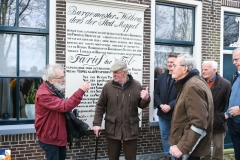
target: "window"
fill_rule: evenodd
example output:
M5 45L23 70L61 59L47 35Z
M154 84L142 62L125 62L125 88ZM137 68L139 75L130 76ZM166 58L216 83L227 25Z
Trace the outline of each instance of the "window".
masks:
M239 32L239 26L240 18L240 14L224 13L224 29L223 33L224 35L223 42L224 50L232 50L236 48L236 47L240 47Z
M41 79L42 71L48 63L48 41L49 37L48 16L49 0L11 0L13 1L5 0L1 0L0 27L0 125L19 124L29 124L33 123L34 117L34 107L26 105L34 103L34 99L36 91L41 83Z
M195 22L194 21L195 13L194 7L183 6L179 5L163 3L156 2L155 15L155 45L154 66L155 70L154 75L154 80L156 81L159 74L164 72L167 68L167 58L169 54L179 54L184 53L193 54L194 38L194 27ZM157 73L158 69L162 72Z

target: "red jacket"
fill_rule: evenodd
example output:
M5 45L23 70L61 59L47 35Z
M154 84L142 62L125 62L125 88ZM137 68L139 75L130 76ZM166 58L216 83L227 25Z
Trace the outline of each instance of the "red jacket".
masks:
M35 124L36 134L39 140L44 143L49 144L60 146L66 146L67 144L67 135L65 117L65 112L67 112L71 110L77 106L81 101L84 93L85 93L83 90L79 89L68 99L64 100L56 96L47 86L45 82L43 82L41 86L39 88L36 95L35 102Z

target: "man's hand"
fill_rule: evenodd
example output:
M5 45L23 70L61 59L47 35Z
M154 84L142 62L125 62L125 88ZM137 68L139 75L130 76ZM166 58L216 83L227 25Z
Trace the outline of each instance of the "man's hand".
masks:
M141 91L140 96L142 99L147 101L149 99L148 88L147 86L146 89Z
M80 89L81 89L85 92L89 90L90 86L90 81L86 81L88 82L83 82L81 86L80 85Z
M166 104L161 104L163 105L160 105L161 110L165 113L168 113L171 109L171 107L170 106Z
M240 114L240 110L239 106L234 106L229 109L229 113L233 116L239 116Z
M183 153L180 151L176 145L174 145L170 147L170 153L173 157L180 158L181 157Z
M93 126L93 128L92 128L94 132L94 133L96 136L97 138L99 134L100 136L101 127L99 126Z

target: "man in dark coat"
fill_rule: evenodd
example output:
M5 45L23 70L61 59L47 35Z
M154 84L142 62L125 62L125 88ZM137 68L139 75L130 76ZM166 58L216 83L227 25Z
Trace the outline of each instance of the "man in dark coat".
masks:
M154 99L155 105L158 109L157 115L159 116L159 122L160 132L165 158L165 160L170 160L171 158L171 154L169 153L169 149L170 147L168 143L170 131L171 122L173 110L175 105L175 101L177 94L174 84L175 80L173 79L172 78L172 66L177 56L175 55L170 54L168 57L167 64L168 70L164 73L160 74L157 81L155 85L154 95Z
M204 61L202 64L202 76L206 81L212 93L214 104L214 114L213 131L212 138L213 146L213 150L212 157L210 152L208 155L204 156L204 160L208 160L212 159L216 160L220 160L224 159L223 148L224 150L224 139L226 131L226 123L224 113L227 110L228 104L229 95L231 91L231 85L229 81L223 78L217 73L217 69L218 65L217 62L213 61Z
M103 118L104 113L105 115L105 131L107 139L108 147L108 154L109 160L114 160L119 159L121 149L123 144L123 151L125 155L125 159L130 160L136 160L137 148L137 140L139 132L139 126L138 107L143 109L149 105L150 101L150 97L148 93L148 87L143 91L141 84L136 80L128 73L127 64L122 61L117 61L111 66L110 70L113 74L113 80L109 81L105 84L103 88L100 96L97 103L95 113L93 124L93 129L96 136L98 137L99 133L99 130L101 130L101 125Z

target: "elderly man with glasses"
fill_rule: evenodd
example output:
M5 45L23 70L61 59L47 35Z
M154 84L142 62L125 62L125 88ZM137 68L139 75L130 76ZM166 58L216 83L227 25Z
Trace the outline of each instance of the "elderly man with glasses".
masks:
M48 65L45 70L42 77L43 81L36 94L35 103L36 112L35 117L35 124L36 134L38 138L40 147L44 149L46 154L46 158L49 160L65 160L66 156L67 134L65 117L65 113L70 111L78 105L81 101L85 92L89 90L89 82L84 82L77 90L73 95L66 100L59 97L58 95L62 95L64 98L65 83L65 79L64 70L62 66L58 64Z
M204 79L199 76L199 72L196 68L195 62L192 56L187 54L180 54L175 60L173 65L172 78L176 79L175 86L178 93L172 119L170 136L169 141L170 147L170 153L175 159L194 160L200 160L200 157L205 155L210 152L211 144L211 140L213 117L213 101L211 92Z
M236 67L238 71L233 75L232 82L232 88L229 100L229 103L227 112L225 113L225 117L227 120L228 127L231 139L232 139L233 146L234 148L235 158L236 160L240 160L240 97L239 99L240 91L240 86L239 88L240 80L240 48L234 50L232 56L233 63Z

